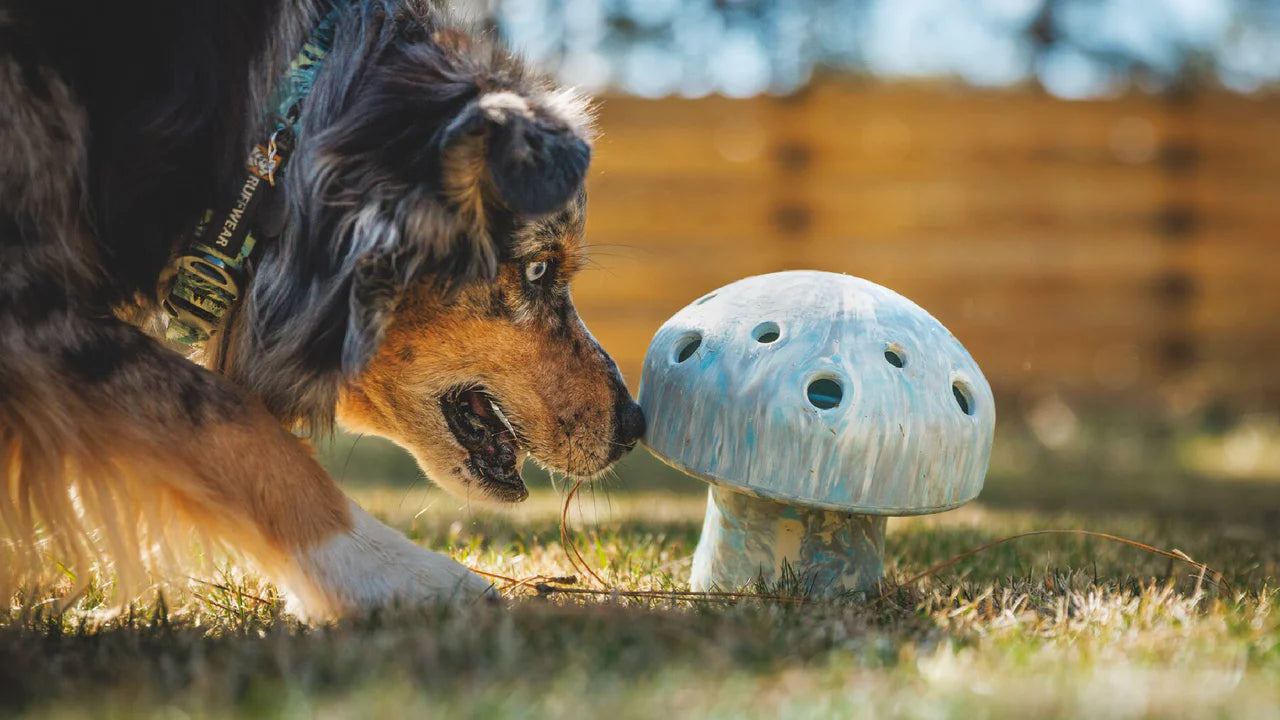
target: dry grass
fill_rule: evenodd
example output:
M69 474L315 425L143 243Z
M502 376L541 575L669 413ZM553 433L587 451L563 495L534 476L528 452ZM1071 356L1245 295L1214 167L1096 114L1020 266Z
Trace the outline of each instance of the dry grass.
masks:
M871 604L701 604L617 598L517 598L504 608L404 611L310 629L279 615L276 595L251 577L205 572L222 587L193 582L167 591L168 607L149 606L113 619L96 618L105 589L92 594L63 616L41 597L22 598L0 630L0 714L109 717L242 715L353 717L875 717L1280 717L1280 620L1272 608L1280 598L1276 507L1255 494L1278 486L1252 481L1249 490L1142 461L1129 474L1074 448L1070 461L999 457L991 476L990 501L940 516L890 522L890 576L899 579L974 546L1014 532L1053 527L1113 532L1182 551L1225 572L1234 590L1228 594L1184 565L1098 540L1041 536L1003 545ZM479 568L512 576L571 572L559 542L559 493L545 488L517 511L501 513L454 501L420 487L362 487L344 473L354 493L393 524ZM675 490L624 491L586 493L570 516L585 556L610 584L625 588L681 589L704 505L701 493ZM1147 475L1168 477L1164 486L1142 486Z

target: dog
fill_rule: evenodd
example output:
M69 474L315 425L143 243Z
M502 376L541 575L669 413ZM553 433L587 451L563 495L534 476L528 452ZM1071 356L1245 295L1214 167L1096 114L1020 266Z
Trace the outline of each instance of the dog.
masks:
M568 284L584 261L585 178L594 137L589 102L529 71L493 37L426 0L126 0L0 0L0 534L1 592L40 579L56 558L78 571L109 557L124 586L179 557L189 530L256 563L308 616L334 616L392 604L470 599L493 593L489 582L452 560L414 544L348 499L320 467L304 437L344 427L389 438L411 452L430 479L460 497L515 503L528 495L519 471L523 455L573 477L594 477L634 446L645 424L614 363L585 328L572 303ZM254 241L224 315L204 315L176 299L182 272L209 272L210 254L190 259L192 242L220 243L238 232ZM311 73L288 111L271 110L283 80L302 70ZM184 322L202 324L207 337L197 352L167 342Z

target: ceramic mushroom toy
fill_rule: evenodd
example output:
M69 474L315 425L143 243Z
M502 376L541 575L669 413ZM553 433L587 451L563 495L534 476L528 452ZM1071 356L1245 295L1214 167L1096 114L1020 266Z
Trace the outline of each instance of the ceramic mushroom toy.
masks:
M691 585L694 590L741 588L759 579L775 582L787 566L816 594L869 590L882 576L886 517L944 512L972 500L981 490L989 459L995 419L992 391L974 360L950 332L922 308L891 290L852 276L813 271L790 271L747 278L714 291L681 310L660 328L646 352L639 399L649 423L645 443L663 461L711 485L703 532L694 557Z

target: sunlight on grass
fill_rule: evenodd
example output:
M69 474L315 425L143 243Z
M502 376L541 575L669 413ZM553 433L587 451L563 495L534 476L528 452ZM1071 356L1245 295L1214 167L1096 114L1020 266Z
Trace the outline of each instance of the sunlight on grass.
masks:
M513 592L506 606L403 610L312 629L283 616L281 597L252 573L209 559L187 580L163 586L163 605L154 597L117 615L106 614L111 584L99 581L67 614L55 614L49 591L19 597L0 629L0 711L51 717L223 716L228 715L371 717L440 716L597 718L602 717L1116 717L1185 716L1277 717L1280 700L1279 544L1275 542L1274 508L1253 487L1212 480L1216 495L1199 494L1206 481L1178 473L1169 446L1144 440L1137 457L1164 457L1164 465L1145 467L1100 445L1064 461L1042 446L1009 447L993 467L992 493L956 512L890 521L886 551L889 592L868 603L697 602L612 596L541 596L526 587ZM580 588L597 585L571 564L560 540L560 512L567 487L536 482L529 501L513 508L451 498L417 480L382 483L353 479L354 468L381 472L402 460L354 460L345 487L372 512L418 541L483 571L516 578L577 575ZM668 479L648 483L634 472L578 495L568 514L572 540L610 589L684 590L705 506L702 484ZM1073 528L1115 533L1179 551L1227 574L1230 593L1184 564L1097 539L1041 536L1001 545L908 587L894 584L947 558L1009 534L1047 528Z

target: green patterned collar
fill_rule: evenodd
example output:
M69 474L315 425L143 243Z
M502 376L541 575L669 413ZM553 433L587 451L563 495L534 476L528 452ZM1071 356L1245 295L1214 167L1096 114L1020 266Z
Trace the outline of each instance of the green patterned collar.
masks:
M224 319L239 299L250 278L249 262L260 241L254 234L255 217L265 196L276 186L296 139L296 127L303 101L310 92L317 72L331 47L339 9L335 8L321 20L290 64L270 102L275 125L268 139L252 149L246 163L246 175L238 192L227 206L207 209L186 237L186 247L171 265L172 283L162 305L169 316L166 340L199 348L221 329Z

